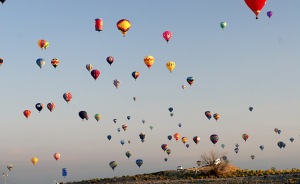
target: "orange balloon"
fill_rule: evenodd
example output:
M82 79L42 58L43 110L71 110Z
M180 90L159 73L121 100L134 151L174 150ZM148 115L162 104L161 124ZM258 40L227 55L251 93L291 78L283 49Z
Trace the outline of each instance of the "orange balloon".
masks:
M179 133L175 133L174 136L174 137L176 140L176 141L180 138L180 134Z
M60 159L60 154L58 153L54 153L53 158L54 156L55 161L56 160Z
M31 111L29 110L25 110L23 113L26 118L28 119L31 114Z

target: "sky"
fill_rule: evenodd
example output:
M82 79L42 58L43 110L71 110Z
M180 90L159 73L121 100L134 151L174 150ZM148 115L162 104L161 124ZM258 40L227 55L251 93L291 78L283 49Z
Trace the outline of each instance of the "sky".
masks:
M300 15L298 9L300 2L296 0L284 1L268 1L256 21L254 14L243 1L230 0L217 2L209 1L182 1L176 0L154 1L95 1L62 0L43 1L37 0L19 1L7 0L0 8L0 56L4 61L0 68L1 88L0 104L1 122L0 144L1 150L0 164L2 173L8 172L7 183L28 183L32 184L49 183L55 181L80 181L86 179L131 175L176 169L179 164L184 168L196 167L201 154L214 150L221 153L226 152L231 163L243 169L268 169L274 166L278 169L295 168L299 166L300 127L298 117L300 109L299 63L300 55L300 27L296 20ZM131 27L124 38L115 24L122 19L128 19L131 23ZM189 149L179 140L168 140L167 136L177 133L188 138ZM85 65L90 64L101 72L98 79L94 80ZM100 32L95 31L93 21L97 18L103 18L104 30ZM156 60L149 70L143 60L146 55L152 55ZM36 43L41 39L47 40L50 44L47 50L41 50ZM221 114L218 121L206 118L204 111ZM162 32L170 30L173 36L168 43L163 39ZM91 119L82 121L78 115L79 111L86 111ZM166 67L167 61L173 61L177 64L171 74ZM73 97L69 104L64 100L62 95L67 92L71 92ZM47 61L44 67L40 69L35 62L39 57ZM161 148L161 144L167 144L172 151L169 157ZM214 146L209 137L213 134L219 135L219 140ZM59 66L55 69L50 62L54 57L60 60ZM44 103L44 109L39 113L35 108L35 103ZM116 161L118 165L113 172L109 165L110 161ZM22 113L27 109L31 110L31 115L27 120ZM115 60L111 66L106 61L107 56L113 56ZM286 147L280 150L277 145L278 140L286 143ZM140 168L135 164L135 159L143 159L144 163ZM46 106L53 101L55 108L51 113ZM40 161L34 167L30 160L36 156ZM136 80L130 75L135 70L141 74ZM194 77L194 82L191 87L186 81L187 77ZM67 168L68 174L67 178L62 177L62 168ZM200 142L196 145L192 139L195 135L200 137ZM103 117L98 123L93 117L98 113ZM124 124L128 124L128 130L116 131ZM121 82L118 89L112 84L118 78ZM52 155L58 152L62 157L56 161ZM142 131L146 136L144 144L139 137ZM236 142L240 145L238 155L234 151ZM220 26L221 21L228 23L224 31ZM250 135L246 143L242 138L243 133ZM131 151L132 155L129 159L125 156L125 151ZM274 127L282 130L280 135L274 132ZM274 13L270 19L266 14L267 10ZM14 165L11 172L5 167L10 164ZM170 116L169 107L173 107L174 116ZM112 140L108 140L106 135L112 135ZM251 106L255 109L251 112L247 109ZM288 140L292 137L296 140L292 143ZM264 145L265 149L261 151L259 145ZM250 159L250 155L255 155L255 160ZM124 145L119 144L121 140L125 141ZM221 144L225 144L225 149L221 148ZM1 175L0 182L5 179Z

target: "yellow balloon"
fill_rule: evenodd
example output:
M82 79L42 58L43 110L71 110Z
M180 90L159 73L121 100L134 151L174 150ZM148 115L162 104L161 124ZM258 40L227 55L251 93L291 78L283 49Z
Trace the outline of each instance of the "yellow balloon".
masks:
M37 157L33 157L31 160L31 161L35 167L35 165L36 165L39 159Z
M129 29L130 29L131 25L130 21L129 21L125 19L121 19L121 20L117 22L117 27L123 35L124 37L126 33Z
M171 61L170 61L166 63L166 66L167 68L170 72L171 73L174 69L176 66L175 62Z
M153 65L154 61L154 57L149 55L150 56L146 56L144 59L144 62L147 66L149 68L149 70L152 65Z
M47 49L49 47L50 43L48 42L46 42L45 46L44 44L44 49Z
M185 144L187 142L187 138L186 137L182 137L182 142Z

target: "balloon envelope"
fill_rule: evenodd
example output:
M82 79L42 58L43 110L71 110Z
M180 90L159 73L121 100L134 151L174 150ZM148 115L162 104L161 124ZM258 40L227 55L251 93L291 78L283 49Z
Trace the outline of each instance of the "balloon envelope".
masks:
M35 166L39 160L37 157L33 157L31 160L32 164Z
M212 134L210 137L211 142L214 144L216 144L218 142L219 138L220 137L216 134Z
M117 162L115 161L111 161L109 164L110 167L114 170L117 166Z
M141 159L137 159L136 161L136 165L138 165L138 167L141 167L142 163L143 165L143 160Z

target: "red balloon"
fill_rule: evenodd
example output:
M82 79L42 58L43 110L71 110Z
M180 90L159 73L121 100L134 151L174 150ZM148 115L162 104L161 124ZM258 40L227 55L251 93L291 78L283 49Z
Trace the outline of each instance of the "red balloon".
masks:
M97 19L99 18L95 19L95 30L101 32L99 31L103 31L103 23L102 19Z
M63 97L67 103L72 99L72 94L69 92L66 93L65 94L64 92Z
M258 16L261 11L265 5L267 1L268 0L245 0L245 2L247 5L253 12L256 15L256 19L258 19Z
M96 69L92 70L91 73L92 77L96 80L99 76L100 75L100 71Z
M51 113L55 107L55 103L49 103L48 102L47 107L50 111Z
M60 154L58 153L54 153L53 157L54 157L55 160L58 160L60 158Z
M23 113L26 118L29 119L27 118L31 115L31 111L29 110L25 110Z

